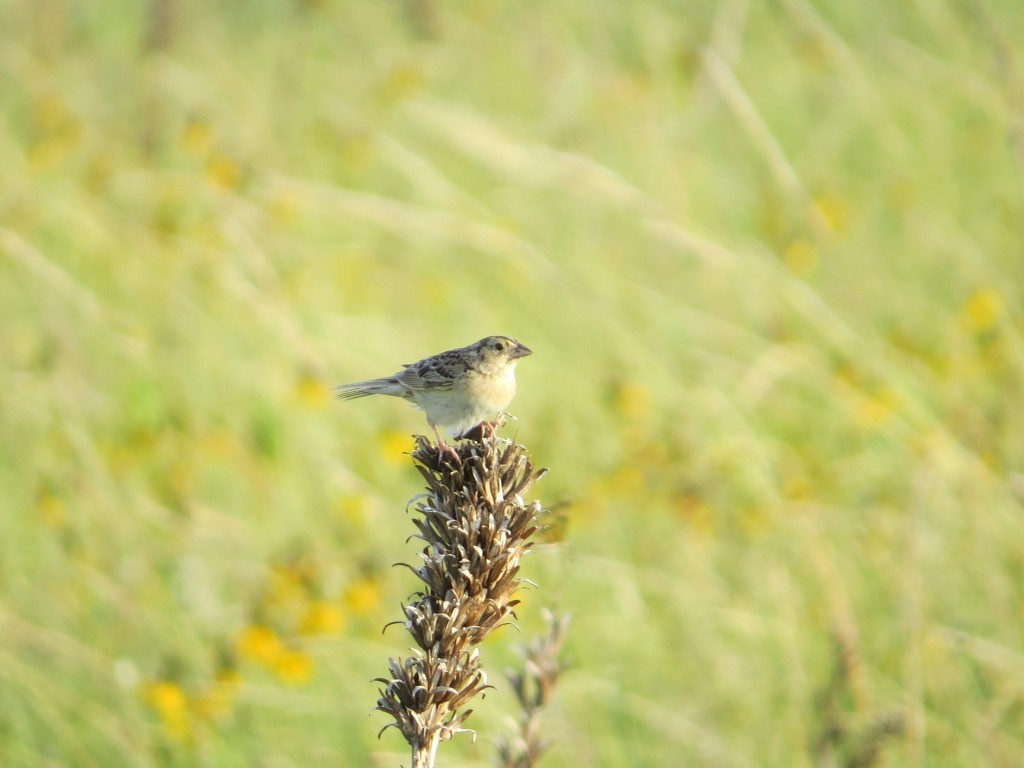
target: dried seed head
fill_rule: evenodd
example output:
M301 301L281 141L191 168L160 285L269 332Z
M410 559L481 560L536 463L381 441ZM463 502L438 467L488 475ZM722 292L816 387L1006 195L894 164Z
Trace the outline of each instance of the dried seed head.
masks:
M423 542L420 568L411 568L423 585L411 604L404 606L405 626L421 651L406 660L391 659L389 679L382 678L377 708L394 718L394 724L413 748L413 765L430 765L437 743L460 731L471 710L461 709L472 697L488 687L475 647L493 630L510 619L518 602L513 596L523 580L517 578L522 556L530 549L530 537L538 530L537 517L543 510L538 502L526 503L521 496L547 471L535 469L522 446L494 437L460 443L456 448L441 449L419 436L412 456L427 485L426 492L409 503L415 513L416 537Z

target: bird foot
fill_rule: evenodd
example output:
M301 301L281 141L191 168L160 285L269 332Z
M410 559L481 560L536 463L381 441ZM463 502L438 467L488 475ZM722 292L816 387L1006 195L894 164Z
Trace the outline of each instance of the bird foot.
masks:
M457 464L461 466L461 458L458 453L453 447L442 440L438 445L439 458L445 451L449 453Z
M446 452L450 453L456 464L460 466L462 465L461 458L456 450L451 446L446 443L436 427L432 425L437 439L438 454L439 460L440 460L445 451Z
M493 439L496 435L496 431L500 424L495 421L484 421L473 427L458 435L456 439L480 442L487 438Z

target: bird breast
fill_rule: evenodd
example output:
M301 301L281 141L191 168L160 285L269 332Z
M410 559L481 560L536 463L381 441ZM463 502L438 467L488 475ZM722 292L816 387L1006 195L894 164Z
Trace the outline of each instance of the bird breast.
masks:
M510 403L516 392L516 383L514 366L505 366L503 370L491 375L480 375L469 378L467 382L467 388L472 398L484 411L491 412L503 410Z

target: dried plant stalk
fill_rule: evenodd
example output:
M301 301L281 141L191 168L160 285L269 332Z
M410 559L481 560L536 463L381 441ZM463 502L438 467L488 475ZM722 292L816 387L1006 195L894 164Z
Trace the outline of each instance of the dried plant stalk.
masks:
M871 768L884 758L883 749L894 738L904 734L906 729L904 714L896 711L872 711L858 699L856 687L860 658L851 633L838 630L834 635L835 653L834 668L830 679L822 691L816 704L816 711L820 714L821 722L815 745L819 764L826 766L842 766L846 768Z
M390 660L390 677L376 679L383 684L376 707L395 719L386 726L398 728L412 749L412 768L433 767L439 743L461 731L472 710L464 707L476 694L489 687L476 648L488 634L514 616L520 563L538 526L539 502L526 503L522 496L547 470L537 470L521 445L490 435L479 441L467 441L442 450L419 435L412 457L427 483L427 492L415 500L417 537L425 543L420 568L410 567L424 585L404 609L406 627L418 647L414 657Z
M524 663L522 669L509 671L505 673L513 687L521 710L518 723L518 733L514 739L500 741L497 746L499 765L503 768L535 768L548 746L546 741L540 737L539 723L542 710L550 700L564 668L559 657L570 622L569 615L557 616L545 610L546 633L522 648Z

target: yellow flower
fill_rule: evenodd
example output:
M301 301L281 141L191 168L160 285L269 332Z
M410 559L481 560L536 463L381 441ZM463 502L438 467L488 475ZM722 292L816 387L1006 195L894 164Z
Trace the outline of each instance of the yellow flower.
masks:
M250 625L243 630L236 642L238 652L240 656L269 666L274 664L285 650L283 642L273 629L264 625Z
M29 165L33 170L44 171L49 171L59 167L67 155L71 145L61 138L43 139L32 145L26 154Z
M819 259L818 252L813 244L805 240L795 240L787 246L782 255L784 263L792 272L801 277L809 277L817 268Z
M223 460L236 456L240 451L240 445L236 434L224 428L215 428L201 436L197 441L197 448L199 452L216 459Z
M651 412L653 399L649 390L640 384L629 382L617 387L615 394L615 408L622 417L634 421L641 420Z
M976 334L982 334L993 330L998 324L1003 313L1003 301L998 292L992 289L976 291L969 299L961 311L959 319L962 325Z
M197 481L196 468L192 463L180 458L173 461L164 473L165 487L170 497L176 500L183 500L192 495Z
M241 182L242 170L238 163L223 155L216 155L209 160L206 167L207 176L214 184L227 189L237 188Z
M873 395L864 395L859 397L854 408L854 422L859 428L870 429L881 427L888 422L899 404L899 397L893 390L885 389Z
M199 155L204 154L210 150L213 140L213 130L209 124L200 120L193 119L188 122L181 135L181 142L183 147L188 154Z
M418 291L426 305L436 308L435 311L450 304L452 297L452 284L447 274L423 279Z
M843 199L833 194L828 194L813 200L814 209L820 220L826 226L828 230L834 233L841 233L847 230L849 221L849 207Z
M752 535L760 533L770 528L771 516L767 508L762 505L755 504L749 506L742 511L740 522L745 533Z
M366 520L371 510L371 499L365 495L345 493L338 496L334 506L337 514L346 521L356 523L360 523Z
M389 101L400 101L414 94L422 88L425 80L425 74L421 68L411 65L400 65L393 68L388 74L382 90L384 97Z
M341 631L344 626L345 618L340 608L332 602L324 600L316 600L310 603L299 625L299 631L303 634L335 634Z
M60 133L67 124L73 121L73 117L65 102L54 96L43 96L36 99L33 105L33 115L37 126L42 133L53 134Z
M301 685L307 683L313 675L314 665L312 659L303 652L292 649L285 649L278 657L273 665L273 670L279 679L283 682L290 685Z
M40 97L34 105L34 116L41 138L28 149L27 158L31 167L42 171L51 170L58 166L77 144L82 132L80 122L63 101L52 97Z
M298 402L302 405L309 408L324 408L330 403L329 388L323 380L310 372L302 372L295 383L294 393Z
M410 436L406 433L398 430L387 430L378 439L379 448L385 460L393 464L404 464L407 460L408 455L413 446Z
M158 715L164 729L168 736L179 741L189 741L193 735L188 698L183 689L175 682L164 680L158 680L147 684L143 692L145 700Z
M786 477L781 486L781 492L784 497L796 501L805 501L809 499L811 495L811 485L807 478L802 475L791 474Z
M59 529L64 527L66 523L66 506L63 500L59 497L53 494L47 492L40 497L37 503L37 510L40 517L44 524L53 529Z
M376 579L368 576L355 582L346 590L343 598L346 606L351 613L360 616L365 616L371 613L378 605L380 598L380 591Z
M632 462L623 462L608 478L610 484L609 491L620 496L633 496L645 488L647 480L647 475L642 467Z

